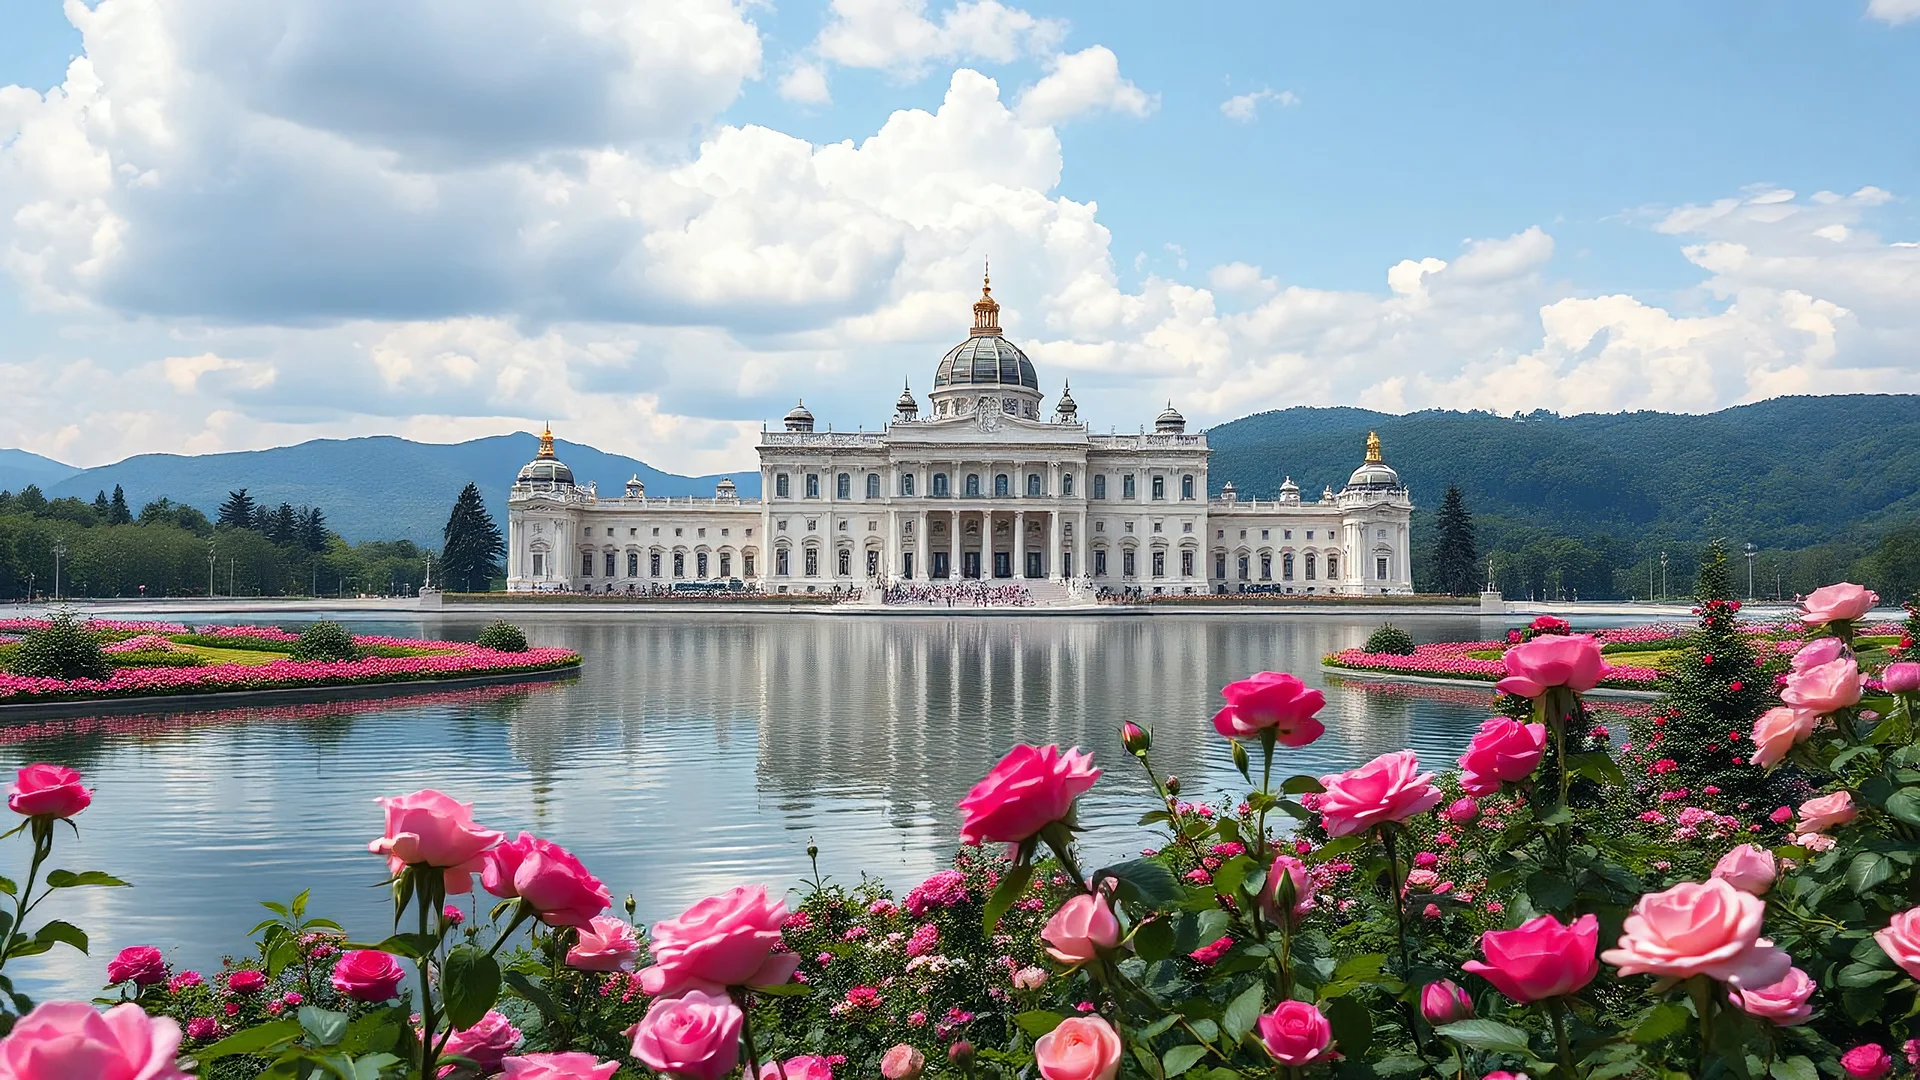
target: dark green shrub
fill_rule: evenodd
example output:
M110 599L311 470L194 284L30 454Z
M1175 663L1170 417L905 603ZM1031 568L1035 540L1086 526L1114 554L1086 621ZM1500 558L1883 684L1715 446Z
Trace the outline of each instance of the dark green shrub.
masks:
M1397 655L1412 655L1415 650L1415 644L1408 632L1390 623L1385 623L1371 634L1364 645L1364 651L1371 653L1379 653Z
M514 624L502 620L493 622L483 629L477 640L477 644L481 647L503 652L525 652L529 648L527 640L522 630Z
M292 651L292 657L297 660L308 661L345 661L359 659L361 654L348 630L339 623L323 621L312 625L302 632Z
M150 649L107 654L112 668L185 667L205 666L208 662L207 658L198 654L182 650Z
M9 666L15 675L69 680L83 678L104 680L111 676L112 670L96 636L86 629L81 621L70 613L62 612L51 615L48 628L29 632L18 645L11 658Z

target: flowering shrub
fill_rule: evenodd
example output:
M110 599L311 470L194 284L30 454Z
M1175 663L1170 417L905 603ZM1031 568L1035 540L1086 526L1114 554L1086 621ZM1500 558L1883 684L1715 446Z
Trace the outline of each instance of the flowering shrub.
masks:
M98 638L70 613L57 613L42 627L29 631L12 651L7 663L9 669L23 676L36 676L63 680L106 677L111 669Z
M1361 651L1368 653L1381 653L1397 655L1412 655L1415 645L1410 635L1403 629L1391 623L1385 623L1370 634Z
M483 647L503 652L524 652L529 648L524 632L517 626L503 620L497 620L483 629L476 642Z
M291 654L295 660L308 661L349 661L359 659L361 652L353 636L340 623L321 621L313 624L303 631L293 646Z
M1500 657L1509 646L1500 642L1437 642L1417 645L1409 655L1372 652L1361 649L1347 649L1325 656L1322 662L1329 667L1420 676L1432 676L1495 682L1507 676L1503 659L1483 658L1486 653ZM1652 690L1662 674L1657 669L1615 664L1599 685L1612 689Z
M1141 856L1094 869L1082 861L1074 802L1103 776L1091 754L1017 745L960 801L962 856L897 899L876 884L807 883L795 908L758 886L735 887L641 931L611 913L612 892L564 848L524 833L514 840L475 821L469 806L431 789L383 800L386 827L368 848L385 859L397 933L378 942L348 942L297 899L255 929L257 954L212 976L168 970L156 948L123 951L106 973L126 1001L92 1024L68 1002L35 1007L0 1045L0 1063L35 1060L43 1076L81 1075L78 1064L129 1053L126 1075L566 1078L661 1075L699 1080L949 1076L1073 1080L1281 1077L1819 1078L1889 1076L1896 1048L1911 1062L1920 973L1920 668L1892 662L1868 677L1858 624L1871 594L1841 585L1808 597L1805 641L1746 738L1770 749L1739 767L1802 786L1797 803L1755 804L1712 785L1682 788L1666 746L1623 742L1619 757L1582 697L1611 675L1592 635L1541 633L1504 652L1498 688L1511 712L1487 718L1451 774L1429 770L1405 750L1330 775L1276 775L1275 765L1325 733L1322 696L1290 675L1269 672L1229 685L1213 723L1246 786L1196 803L1154 765L1152 732L1126 720L1119 744L1156 793L1141 822L1160 831ZM37 839L87 797L72 770L33 765L14 786Z

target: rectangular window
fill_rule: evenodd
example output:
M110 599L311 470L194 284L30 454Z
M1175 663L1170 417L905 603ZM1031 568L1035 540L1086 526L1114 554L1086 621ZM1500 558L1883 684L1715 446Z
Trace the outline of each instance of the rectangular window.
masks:
M1128 500L1136 499L1136 493L1135 478L1134 474L1129 473L1124 475L1122 479L1122 498Z
M1039 474L1029 474L1027 478L1027 495L1030 497L1039 497L1042 493L1042 482Z
M1107 551L1096 549L1093 554L1093 577L1105 577L1107 573Z
M709 575L709 555L705 552L701 552L696 554L696 566L697 572L696 576L701 579L706 579Z
M661 577L661 556L658 552L650 554L649 565L649 576L655 578Z
M1181 572L1182 576L1189 577L1193 576L1194 570L1194 553L1191 551L1183 551L1181 561Z
M1250 576L1249 569L1249 557L1244 555L1238 557L1237 564L1238 578L1242 581L1248 581Z
M1335 580L1339 577L1338 566L1339 568L1338 556L1333 554L1328 554L1326 562L1326 577L1330 580Z
M873 577L878 576L880 551L874 550L869 550L866 554L866 572L869 577Z
M935 497L948 497L950 493L949 480L946 473L934 473L931 480L931 494Z
M1106 499L1106 475L1095 475L1093 478L1092 498L1096 500L1102 500Z
M1122 561L1123 565L1122 572L1124 578L1132 578L1136 575L1135 552L1129 550L1123 552Z
M1272 574L1272 556L1264 553L1260 558L1260 580L1271 580Z
M1152 567L1152 577L1159 578L1165 576L1165 553L1161 551L1154 551L1152 555L1151 563Z
M591 553L583 553L581 559L581 575L584 577L590 577L593 573L593 558Z
M866 479L866 498L871 499L878 499L880 495L880 478L878 473L869 473Z
M1156 501L1164 500L1165 496L1165 478L1158 475L1152 476L1152 499Z
M604 555L604 577L612 578L616 576L616 557L615 553L609 552Z
M1383 581L1387 580L1388 576L1388 558L1383 556L1376 558L1376 563L1377 579Z
M749 552L743 555L743 575L749 578L753 577L755 573L755 556Z
M673 556L673 577L677 579L685 577L685 555L681 552L676 552Z
M785 474L778 474L775 479L775 493L777 498L785 498L790 497L790 477Z
M851 576L851 551L843 549L838 552L838 575L842 577Z
M1315 580L1316 576L1316 554L1309 552L1304 555L1304 576L1307 581Z
M541 553L535 553L532 558L533 566L533 575L537 577L544 577L546 573L545 562L545 556Z
M731 577L731 553L722 552L719 556L719 576L723 578Z
M910 497L915 494L915 475L909 472L905 472L900 475L900 492L902 496Z
M627 556L627 577L636 579L639 575L639 556L638 552L629 552Z
M1216 558L1214 576L1219 579L1225 579L1226 575L1226 556L1222 553L1216 553Z
M851 495L851 476L847 473L839 473L836 480L836 499L849 499Z
M1294 555L1290 553L1282 555L1282 579L1286 581L1290 581L1294 580L1295 574L1295 568Z
M820 486L818 474L810 473L806 475L806 497L809 499L818 499L820 496Z
M776 552L776 576L785 577L790 575L790 551L786 548L779 548Z
M1182 482L1182 493L1181 498L1186 501L1192 501L1195 497L1195 493L1194 476L1190 475L1183 475Z
M804 568L806 577L818 577L818 550L814 548L807 548L804 554Z

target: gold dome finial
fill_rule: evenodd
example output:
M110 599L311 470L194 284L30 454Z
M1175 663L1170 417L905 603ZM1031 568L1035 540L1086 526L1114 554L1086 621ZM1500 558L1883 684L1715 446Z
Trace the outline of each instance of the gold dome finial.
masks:
M539 437L539 448L537 457L543 459L551 459L555 457L553 436L549 422Z
M1384 463L1381 448L1381 441L1376 432L1370 432L1367 440L1366 463Z
M998 322L999 305L991 295L990 263L984 263L983 268L983 281L982 296L973 306L975 321L970 336L999 336L1001 332Z

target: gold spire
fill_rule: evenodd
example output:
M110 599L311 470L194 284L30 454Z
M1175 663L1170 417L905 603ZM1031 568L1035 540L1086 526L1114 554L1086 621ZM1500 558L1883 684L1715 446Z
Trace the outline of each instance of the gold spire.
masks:
M539 447L537 458L544 459L551 459L555 457L553 441L553 435L548 423L539 438Z
M991 296L990 263L984 265L982 297L973 306L975 322L971 332L971 336L999 336L1001 332L998 322L999 305Z
M1381 441L1376 432L1370 432L1367 439L1366 463L1383 463L1383 458L1381 450Z

